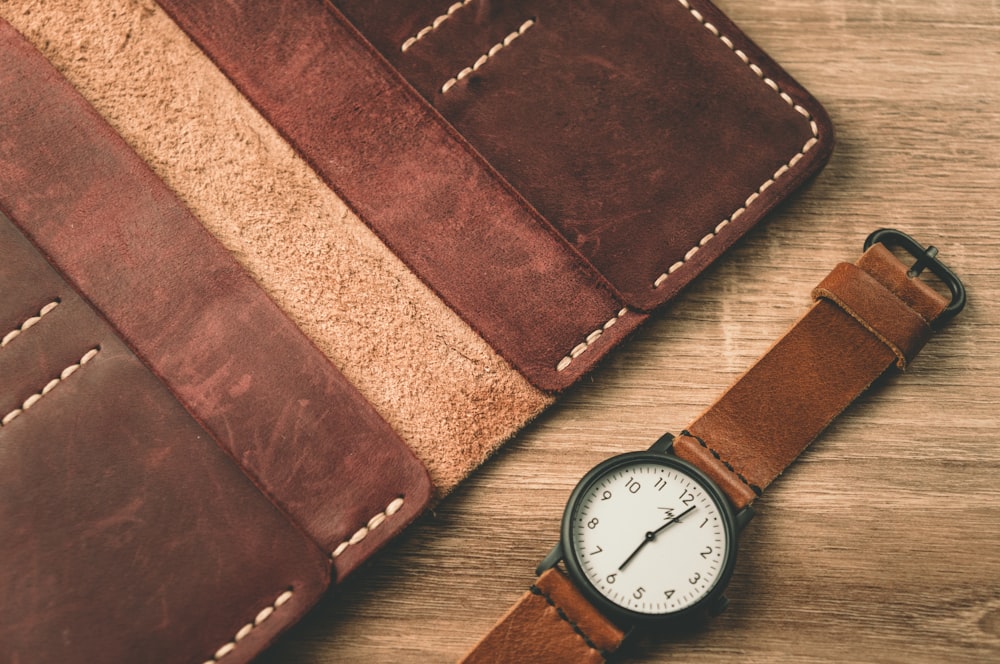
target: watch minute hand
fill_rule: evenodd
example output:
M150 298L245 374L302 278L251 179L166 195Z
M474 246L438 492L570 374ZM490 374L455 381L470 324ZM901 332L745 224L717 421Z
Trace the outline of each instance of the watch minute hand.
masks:
M640 544L621 565L617 570L622 571L629 564L642 549L645 545L654 540L657 534L673 523L677 522L685 515L695 509L695 506L691 506L683 512L671 519L654 531L647 531L642 542Z

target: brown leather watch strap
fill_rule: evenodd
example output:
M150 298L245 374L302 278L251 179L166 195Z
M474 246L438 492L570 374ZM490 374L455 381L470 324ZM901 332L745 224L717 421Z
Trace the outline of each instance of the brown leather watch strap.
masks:
M949 302L925 283L907 275L907 268L883 244L875 244L854 264L839 264L812 293L817 302L788 332L674 442L674 453L701 468L724 489L738 509L752 502L837 415L893 364L903 369L929 338L932 323L945 309Z
M618 648L624 638L623 631L598 612L580 593L560 570L553 568L543 573L531 587L486 636L461 661L465 664L498 664L512 662L531 662L535 663L556 662L603 662L606 656Z
M817 302L775 345L673 443L674 453L702 468L726 493L738 509L752 502L843 409L893 364L903 369L931 336L931 324L948 308L949 302L923 282L908 274L908 269L883 244L875 244L854 264L839 264L812 293ZM508 612L465 659L466 663L513 661L552 662L601 661L620 645L625 635L598 612L555 567L544 573L533 588Z

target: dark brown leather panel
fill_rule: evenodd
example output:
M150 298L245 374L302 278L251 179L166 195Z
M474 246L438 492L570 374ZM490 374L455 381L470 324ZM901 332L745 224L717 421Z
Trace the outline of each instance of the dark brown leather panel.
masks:
M61 303L0 350L0 397L16 394L19 405L37 395L28 407L0 411L0 586L5 590L0 605L0 661L22 662L210 661L223 651L227 662L244 662L305 613L322 594L329 581L329 559L259 492L242 472L118 338L103 319L65 283L10 221L0 216L0 291L4 305L2 324L8 324L10 311L36 308L39 291ZM15 376L5 371L13 364L21 368Z
M0 146L0 207L111 323L123 339L166 384L188 410L243 467L253 479L329 553L350 542L335 559L340 579L420 513L430 498L430 482L422 465L358 392L301 333L149 169L34 48L3 22L0 26L0 123L6 127Z
M726 492L738 508L750 503L772 482L831 421L885 371L897 363L897 351L876 328L889 331L911 358L929 336L927 327L945 308L949 302L925 283L907 276L907 269L882 244L874 244L855 264L867 277L853 281L850 299L866 312L866 318L859 318L857 310L846 310L820 292L814 305L777 343L689 427L689 434L678 437L673 446L676 454L703 468ZM842 274L844 269L838 266L833 275Z
M482 640L461 660L463 664L505 664L509 662L566 663L603 662L606 656L616 650L624 638L622 630L609 621L586 600L563 573L554 567L542 574L531 588L498 622Z
M821 106L708 1L650 0L617 5L598 1L516 0L500 3L474 1L446 6L414 0L332 0L380 52L530 203L620 291L631 308L652 309L665 301L828 159L833 131ZM724 220L729 227L715 233Z
M645 317L623 309L623 304L604 279L407 84L334 9L317 0L291 0L279 3L164 0L161 4L333 188L384 241L461 316L536 386L554 391L568 386Z

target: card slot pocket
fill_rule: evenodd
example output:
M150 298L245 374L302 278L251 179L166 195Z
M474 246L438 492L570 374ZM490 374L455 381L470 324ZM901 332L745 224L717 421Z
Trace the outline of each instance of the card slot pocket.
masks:
M102 316L62 278L10 220L0 215L0 287L8 311L35 311L34 321L0 350L0 452L0 583L6 594L0 605L0 661L202 661L238 650L244 661L317 601L329 582L330 562L326 555L261 493L152 372L135 356ZM58 304L41 315L40 294L57 294Z
M446 94L430 93L419 80L412 81L446 118L614 287L632 309L654 310L803 179L825 150L813 150L826 124L816 103L719 13L706 4L700 12L687 2L640 2L623 13L589 2L558 5L539 0L528 6L545 16L546 25L529 33L531 49L502 53L461 86L450 85Z
M270 639L316 601L328 583L329 562L325 555L260 493L165 388L84 302L72 323L97 330L101 343L61 372L58 383L39 396L37 402L0 426L0 525L8 535L0 540L0 578L10 592L0 611L0 655L30 654L41 661L156 660L168 652L179 660L197 661L236 650L235 624L243 624L238 640ZM199 625L198 633L178 641L177 625ZM106 625L128 625L109 639ZM222 606L205 598L225 598ZM261 647L241 644L243 650Z

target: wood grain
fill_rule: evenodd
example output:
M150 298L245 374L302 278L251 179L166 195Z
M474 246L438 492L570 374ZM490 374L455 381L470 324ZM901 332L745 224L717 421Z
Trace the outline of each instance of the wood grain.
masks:
M853 405L758 502L759 515L744 533L728 611L698 631L644 639L622 661L967 662L1000 661L1000 488L993 474L1000 469L999 243L996 230L1000 206L1000 9L994 1L858 0L719 0L722 9L825 104L838 131L838 146L827 170L758 228L624 346L385 552L331 596L262 658L262 662L451 662L467 650L529 585L536 564L554 542L564 502L576 479L603 457L649 445L664 431L683 428L780 335L809 304L809 291L837 261L854 260L869 230L896 226L935 246L967 283L970 304L962 315L935 337L906 374L888 376Z

